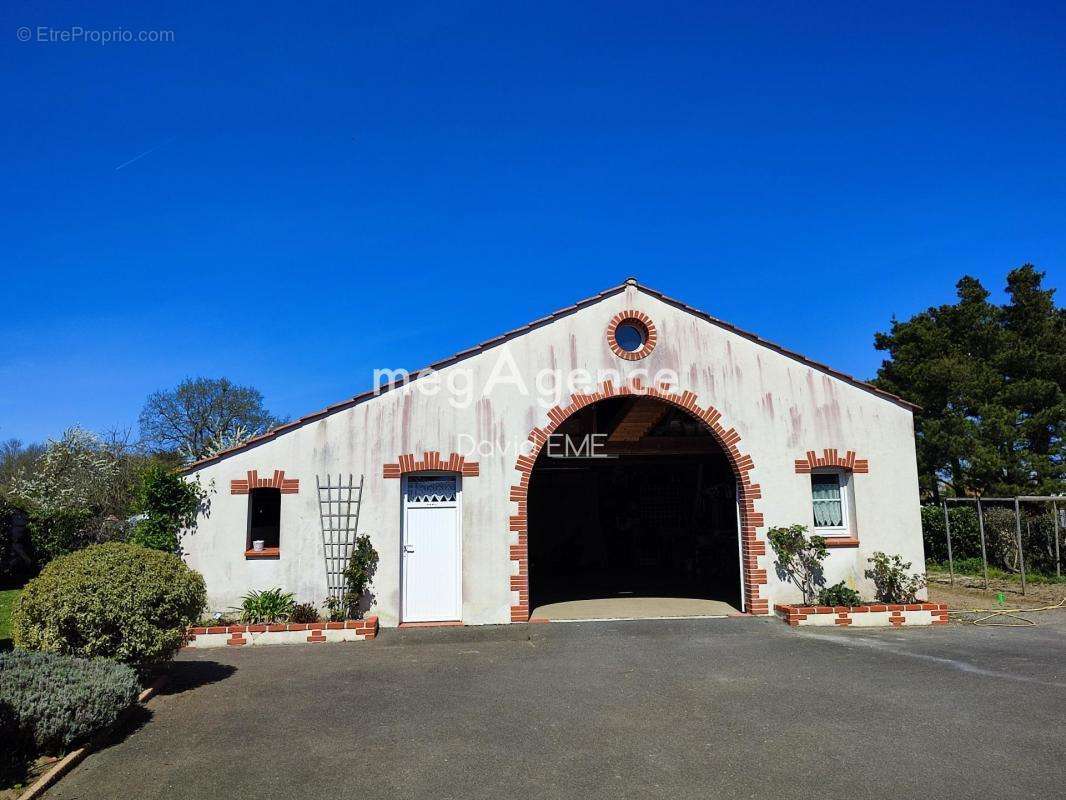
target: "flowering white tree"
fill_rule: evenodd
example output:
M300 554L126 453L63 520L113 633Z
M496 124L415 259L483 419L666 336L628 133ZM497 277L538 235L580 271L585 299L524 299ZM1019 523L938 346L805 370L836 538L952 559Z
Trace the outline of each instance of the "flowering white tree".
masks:
M11 482L9 498L28 512L31 538L39 559L44 561L62 553L107 537L108 522L122 524L120 519L107 520L115 503L116 485L122 470L120 457L94 434L79 427L71 427L59 439L51 440L30 468L23 467Z
M91 432L78 427L71 427L58 439L49 441L44 452L30 470L23 469L14 479L12 489L14 498L44 512L57 512L95 507L110 492L111 486L119 471L118 460L106 450L101 440Z

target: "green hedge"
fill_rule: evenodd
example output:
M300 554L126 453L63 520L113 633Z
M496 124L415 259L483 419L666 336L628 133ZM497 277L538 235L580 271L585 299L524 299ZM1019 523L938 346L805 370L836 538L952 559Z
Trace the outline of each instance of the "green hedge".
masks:
M115 723L123 711L136 701L140 687L135 671L127 666L104 660L87 660L46 653L16 651L0 654L0 707L4 707L13 719L16 732L15 738L5 738L5 742L16 743L29 752L60 754L86 741Z
M0 495L0 585L10 578L12 571L11 552L12 538L16 509L7 502L4 497Z
M26 584L13 612L12 629L15 645L30 650L53 652L88 658L106 657L132 664L144 664L169 659L182 644L186 628L200 618L207 599L202 576L187 567L178 556L129 544L115 542L89 547L54 560L35 579Z
M954 558L981 557L980 537L976 509L970 505L952 504L949 510L952 538L952 549ZM947 550L943 509L941 505L925 505L921 510L923 535L926 559L939 562L947 560Z
M1049 508L1027 504L1022 507L1021 529L1027 571L1050 573L1055 571L1054 548L1054 518ZM983 503L983 512L987 554L990 565L1009 571L1017 571L1019 567L1016 520L1012 505ZM951 525L953 559L959 561L981 558L980 535L975 504L952 504L948 511ZM926 560L939 563L947 563L947 552L943 506L928 505L921 508L923 536ZM1066 558L1066 534L1060 533L1060 548Z

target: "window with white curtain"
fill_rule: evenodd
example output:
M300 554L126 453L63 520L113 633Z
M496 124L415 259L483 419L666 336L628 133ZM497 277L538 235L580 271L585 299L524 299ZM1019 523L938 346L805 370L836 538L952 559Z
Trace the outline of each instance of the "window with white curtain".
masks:
M846 534L848 530L846 487L846 478L843 473L835 472L813 473L811 477L814 522L816 531L821 535L832 534Z

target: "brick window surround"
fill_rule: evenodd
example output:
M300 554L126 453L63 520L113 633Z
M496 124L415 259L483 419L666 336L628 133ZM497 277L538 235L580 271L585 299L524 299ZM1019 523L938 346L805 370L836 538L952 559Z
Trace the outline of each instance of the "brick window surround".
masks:
M251 489L262 488L278 488L282 494L294 494L299 492L299 478L286 478L283 470L274 469L272 478L259 478L257 470L249 470L245 479L232 479L231 484L231 495L248 495Z
M825 448L820 456L815 450L807 450L805 458L795 460L795 473L800 474L810 473L819 468L834 468L846 470L858 474L867 474L869 470L869 462L865 459L857 459L855 451L847 450L842 457L839 450L835 448Z
M425 471L439 471L456 472L465 477L477 477L479 473L479 462L467 461L464 456L453 452L445 459L439 451L425 451L420 461L415 454L400 455L397 462L383 464L383 479L399 478L404 474Z
M807 451L805 458L795 460L795 474L808 474L819 468L838 469L851 472L855 474L869 474L869 462L865 459L858 459L854 450L846 450L842 457L838 448L824 448L821 456L814 450ZM856 548L860 545L858 538L854 536L826 536L826 548Z
M296 494L299 490L299 478L286 478L284 470L274 469L271 478L259 478L257 470L249 470L244 479L231 479L231 495L249 495L252 489L267 488L277 488L281 494ZM257 551L250 548L245 550L245 558L249 560L276 560L280 558L280 548L272 547Z
M757 538L756 530L764 525L763 514L756 510L756 503L762 496L760 486L751 482L749 473L755 467L752 458L737 448L741 438L734 428L727 429L721 424L722 414L710 406L699 406L695 393L688 391L674 394L666 383L655 387L645 386L638 378L633 383L616 388L611 381L604 381L593 394L573 394L567 407L557 406L547 411L548 421L543 427L533 428L528 438L531 445L529 452L518 457L514 468L520 475L518 482L510 487L509 500L516 504L516 513L509 519L509 532L514 537L510 546L510 558L515 564L509 577L509 589L516 594L517 601L510 608L511 622L528 622L530 614L527 499L531 474L538 455L550 436L570 416L590 404L615 396L640 396L657 398L687 412L704 423L726 455L736 476L741 519L741 555L743 567L745 610L752 615L766 615L770 613L768 599L760 597L760 587L767 583L767 569L759 567L758 558L766 554L766 541Z
M642 312L634 310L628 310L617 313L607 325L606 334L607 341L613 353L620 358L631 361L643 359L652 352L656 344L657 338L657 329L649 316ZM619 345L615 336L617 327L625 322L631 322L644 329L646 333L644 346L639 350L635 351L627 351Z

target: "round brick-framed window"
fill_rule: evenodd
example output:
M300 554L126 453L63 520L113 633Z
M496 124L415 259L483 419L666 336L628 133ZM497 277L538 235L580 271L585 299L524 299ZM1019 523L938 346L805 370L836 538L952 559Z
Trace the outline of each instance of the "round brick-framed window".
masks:
M616 314L608 325L606 333L609 346L618 357L632 361L644 358L654 349L657 339L657 330L650 317L642 312L633 310L628 310Z

